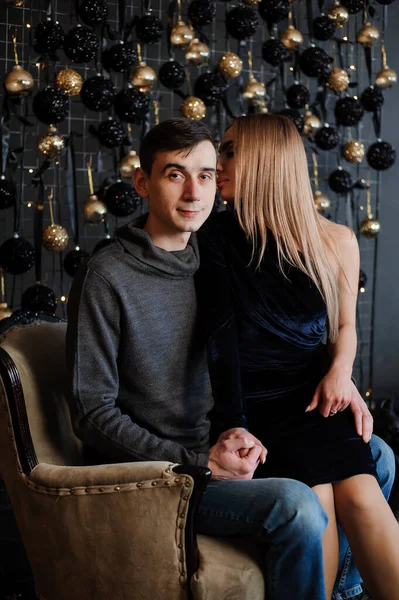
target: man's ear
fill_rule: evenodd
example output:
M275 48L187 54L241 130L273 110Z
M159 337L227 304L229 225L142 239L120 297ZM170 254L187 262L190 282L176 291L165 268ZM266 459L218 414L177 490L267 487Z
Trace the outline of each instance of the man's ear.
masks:
M148 198L148 185L147 187L148 180L148 176L146 172L140 167L135 169L133 178L133 182L136 192L143 198Z

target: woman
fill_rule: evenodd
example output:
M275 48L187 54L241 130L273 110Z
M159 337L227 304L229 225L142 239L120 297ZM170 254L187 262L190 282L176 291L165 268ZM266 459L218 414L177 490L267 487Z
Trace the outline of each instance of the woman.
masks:
M256 477L288 477L301 480L313 488L330 518L323 541L326 597L330 599L337 571L338 557L337 519L344 528L362 576L373 598L396 600L399 588L399 527L379 488L370 448L356 432L349 406L352 384L351 377L356 351L355 317L359 268L359 252L356 238L348 228L326 220L315 210L303 143L293 123L284 116L263 114L237 118L222 140L218 165L218 186L221 198L230 205L230 210L216 214L202 230L200 236L201 266L197 281L199 301L208 326L210 370L216 405L215 419L220 421L220 431L245 425L268 450L267 462L257 468ZM327 335L331 360L327 363L322 340Z

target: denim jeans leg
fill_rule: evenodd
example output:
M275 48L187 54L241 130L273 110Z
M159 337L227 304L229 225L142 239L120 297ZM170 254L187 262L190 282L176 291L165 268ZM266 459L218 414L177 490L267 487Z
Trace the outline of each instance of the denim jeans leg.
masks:
M325 594L322 553L322 538L327 522L327 517L314 492L306 485L295 480L270 478L245 481L211 481L206 491L197 516L197 532L209 535L247 535L254 536L264 544L267 596L268 600L286 600L293 597L302 600L326 600Z

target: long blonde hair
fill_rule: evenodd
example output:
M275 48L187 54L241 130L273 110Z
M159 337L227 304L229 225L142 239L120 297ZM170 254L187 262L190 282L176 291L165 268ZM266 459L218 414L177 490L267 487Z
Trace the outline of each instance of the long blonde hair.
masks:
M338 331L339 314L338 293L338 258L331 240L322 224L323 217L318 214L314 203L303 142L293 122L285 116L271 114L258 114L237 118L233 125L237 140L236 155L236 175L235 208L240 224L253 246L252 260L257 256L259 268L266 248L268 229L276 239L280 267L284 274L283 259L308 275L320 292L326 304L329 324L329 338L335 342Z

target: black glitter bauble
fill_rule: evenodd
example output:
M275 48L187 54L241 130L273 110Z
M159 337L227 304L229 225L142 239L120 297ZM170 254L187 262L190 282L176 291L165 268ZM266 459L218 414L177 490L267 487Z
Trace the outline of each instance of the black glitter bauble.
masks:
M11 207L15 204L16 200L16 196L17 192L15 184L11 181L6 179L0 179L0 209L6 209Z
M153 44L159 41L164 31L164 28L160 19L153 15L145 15L138 20L136 24L136 34L138 39L141 43L148 44Z
M360 268L359 277L358 289L365 288L367 284L368 278L365 272L361 269Z
M357 124L361 119L363 117L364 111L363 107L360 101L352 97L345 97L337 100L334 111L335 116L337 123L346 126L352 126Z
M100 142L105 146L109 148L113 148L119 146L123 141L125 137L125 133L123 125L119 122L114 119L110 119L101 123L98 128L97 132L97 136Z
M316 46L314 47L309 47L302 52L299 58L299 65L302 72L309 77L318 77L327 73L331 66L332 60L322 48Z
M333 19L326 15L322 15L314 19L313 24L313 31L315 40L324 41L328 40L333 37L336 30L336 24Z
M41 284L36 284L24 290L21 300L21 305L22 309L34 311L40 311L49 314L54 314L57 306L57 299L53 289Z
M103 111L108 109L112 105L115 98L116 92L113 82L109 79L101 75L97 75L89 78L84 82L80 93L83 104L92 111Z
M78 250L75 249L70 251L66 254L64 258L63 265L65 271L69 276L74 277L77 271L82 264L89 258L89 254L85 251L80 249Z
M150 104L150 100L145 94L134 88L128 88L118 93L115 99L115 111L121 120L131 123L140 123L141 121L149 111Z
M323 150L330 150L334 148L338 145L339 141L339 135L337 131L334 127L328 127L324 126L317 131L315 135L315 142L318 147Z
M243 40L248 39L253 36L257 29L259 24L258 18L255 12L250 7L238 6L229 11L226 18L226 29L229 35L239 40Z
M121 181L117 181L117 182L108 187L106 191L103 199L110 213L115 216L120 217L124 217L132 215L140 204L141 198L130 183Z
M370 112L374 112L383 105L384 101L384 97L382 92L379 87L375 86L368 86L363 92L360 99L365 110Z
M138 58L135 50L129 45L122 43L117 43L106 50L103 54L102 60L104 67L108 70L112 70L118 72L122 72L132 67L136 63Z
M290 57L290 52L286 47L280 40L274 39L270 39L263 43L262 48L262 56L265 61L269 64L273 66L277 66L279 65Z
M5 241L0 247L0 265L6 272L17 275L27 272L31 269L35 262L35 249L29 241L23 238L17 238L13 237Z
M212 106L218 103L223 97L228 87L228 85L225 80L218 73L208 72L199 76L196 80L194 86L194 95L202 99L206 106Z
M289 4L288 0L262 0L259 5L259 12L262 19L269 23L277 23L284 20L288 17L289 9Z
M83 0L79 8L79 14L82 20L86 25L93 26L104 22L107 20L109 11L107 3L103 0Z
M349 192L352 187L352 181L350 173L342 169L337 169L330 174L328 178L328 183L331 189L335 192L339 194L343 194Z
M34 34L33 49L40 54L54 54L56 50L60 48L62 45L64 37L64 31L61 25L57 22L49 20L41 22L35 27Z
M107 247L108 245L114 241L112 238L104 238L101 240L94 246L93 251L92 253L94 254L95 253L103 248Z
M355 14L359 12L364 9L364 4L363 0L341 0L340 4L346 8L350 14Z
M288 117L295 125L299 133L302 133L304 128L304 119L302 115L297 110L288 108L283 110L278 113L279 114Z
M37 93L33 99L32 106L33 111L38 120L46 124L53 124L61 122L68 116L69 108L69 101L68 96L59 90L51 87L47 87Z
M94 59L99 48L99 41L95 34L87 28L79 26L77 26L69 30L64 39L63 48L66 55L73 63L86 63Z
M292 108L297 109L305 107L309 102L310 94L308 90L304 85L300 84L295 84L290 86L286 92L287 105Z
M158 76L159 80L166 88L171 89L176 89L180 87L184 83L186 79L186 75L184 67L181 64L174 60L170 60L162 65L159 70Z
M370 166L374 169L379 170L385 170L389 168L394 164L396 157L396 150L387 142L383 141L379 141L372 144L369 148L367 152L367 161Z
M188 11L188 15L189 19L194 26L200 27L211 23L216 15L216 3L211 0L194 0L189 4Z

